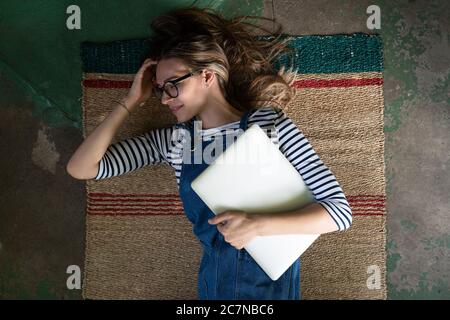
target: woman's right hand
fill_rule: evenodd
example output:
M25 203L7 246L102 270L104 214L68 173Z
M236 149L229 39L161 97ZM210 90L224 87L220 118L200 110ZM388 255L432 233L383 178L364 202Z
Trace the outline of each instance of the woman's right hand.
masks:
M140 104L144 102L151 97L153 89L153 79L154 75L150 67L157 64L157 61L150 59L146 59L138 71L135 76L130 90L128 94L125 99L128 103L129 108L133 108Z

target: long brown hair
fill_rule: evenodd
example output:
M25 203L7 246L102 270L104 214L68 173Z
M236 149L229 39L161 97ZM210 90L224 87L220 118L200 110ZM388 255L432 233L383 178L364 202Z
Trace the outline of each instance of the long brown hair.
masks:
M200 8L191 6L173 10L154 19L150 25L154 33L146 40L150 43L148 57L157 60L175 58L181 59L191 70L200 70L206 68L216 73L221 91L227 101L237 109L244 111L253 108L272 106L283 108L295 95L295 91L291 85L297 77L291 66L289 70L283 66L276 72L272 64L275 59L283 54L293 54L293 49L287 45L287 37L283 39L282 26L278 22L278 28L274 33L254 24L243 20L253 18L274 21L268 18L244 15L227 20L219 13L209 8ZM249 26L265 31L264 39L257 39L255 34L249 30Z

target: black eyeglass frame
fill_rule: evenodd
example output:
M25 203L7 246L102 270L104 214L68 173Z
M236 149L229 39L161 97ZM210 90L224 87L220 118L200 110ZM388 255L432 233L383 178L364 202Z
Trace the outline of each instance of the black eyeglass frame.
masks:
M196 71L191 71L184 75L178 78L171 80L166 81L163 85L162 87L155 85L153 87L156 97L161 100L163 95L163 92L167 92L166 93L169 97L174 98L178 97L179 93L179 89L177 85L177 83L190 77L199 72L202 72L202 70L198 70ZM170 94L165 88L167 83L170 83L175 86L176 90L176 95L174 96L170 95Z

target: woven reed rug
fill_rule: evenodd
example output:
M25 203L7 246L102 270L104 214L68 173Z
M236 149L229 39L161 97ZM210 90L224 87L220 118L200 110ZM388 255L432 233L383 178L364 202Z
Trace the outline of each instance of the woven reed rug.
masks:
M292 46L296 48L295 62L298 72L298 79L295 83L296 97L284 110L298 125L321 158L334 174L344 190L353 211L353 225L348 231L322 235L302 256L301 275L301 299L386 299L385 219L386 221L384 162L382 49L380 36L358 33L347 35L290 37ZM192 233L192 226L185 216L177 190L174 173L170 166L164 164L145 167L122 176L98 181L87 181L86 244L83 291L84 298L95 299L197 299L197 274L201 251L200 244ZM123 97L128 91L147 47L142 39L103 43L83 42L81 50L83 65L83 133L85 138L108 115L114 105L111 100ZM112 142L141 134L145 131L175 123L175 117L154 99L126 119ZM281 57L275 64L279 67L287 62Z

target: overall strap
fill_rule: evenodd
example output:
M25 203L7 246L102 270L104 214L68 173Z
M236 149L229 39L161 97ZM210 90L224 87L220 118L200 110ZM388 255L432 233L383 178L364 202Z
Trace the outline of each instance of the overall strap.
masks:
M201 139L201 134L199 131L197 137L194 132L195 127L194 122L197 121L196 117L193 117L188 123L188 125L187 125L190 136L191 144L191 152L195 151L195 138L200 139Z
M250 109L246 111L245 111L240 121L240 129L244 130L244 132L247 128L248 119L250 114L253 110L254 109Z

